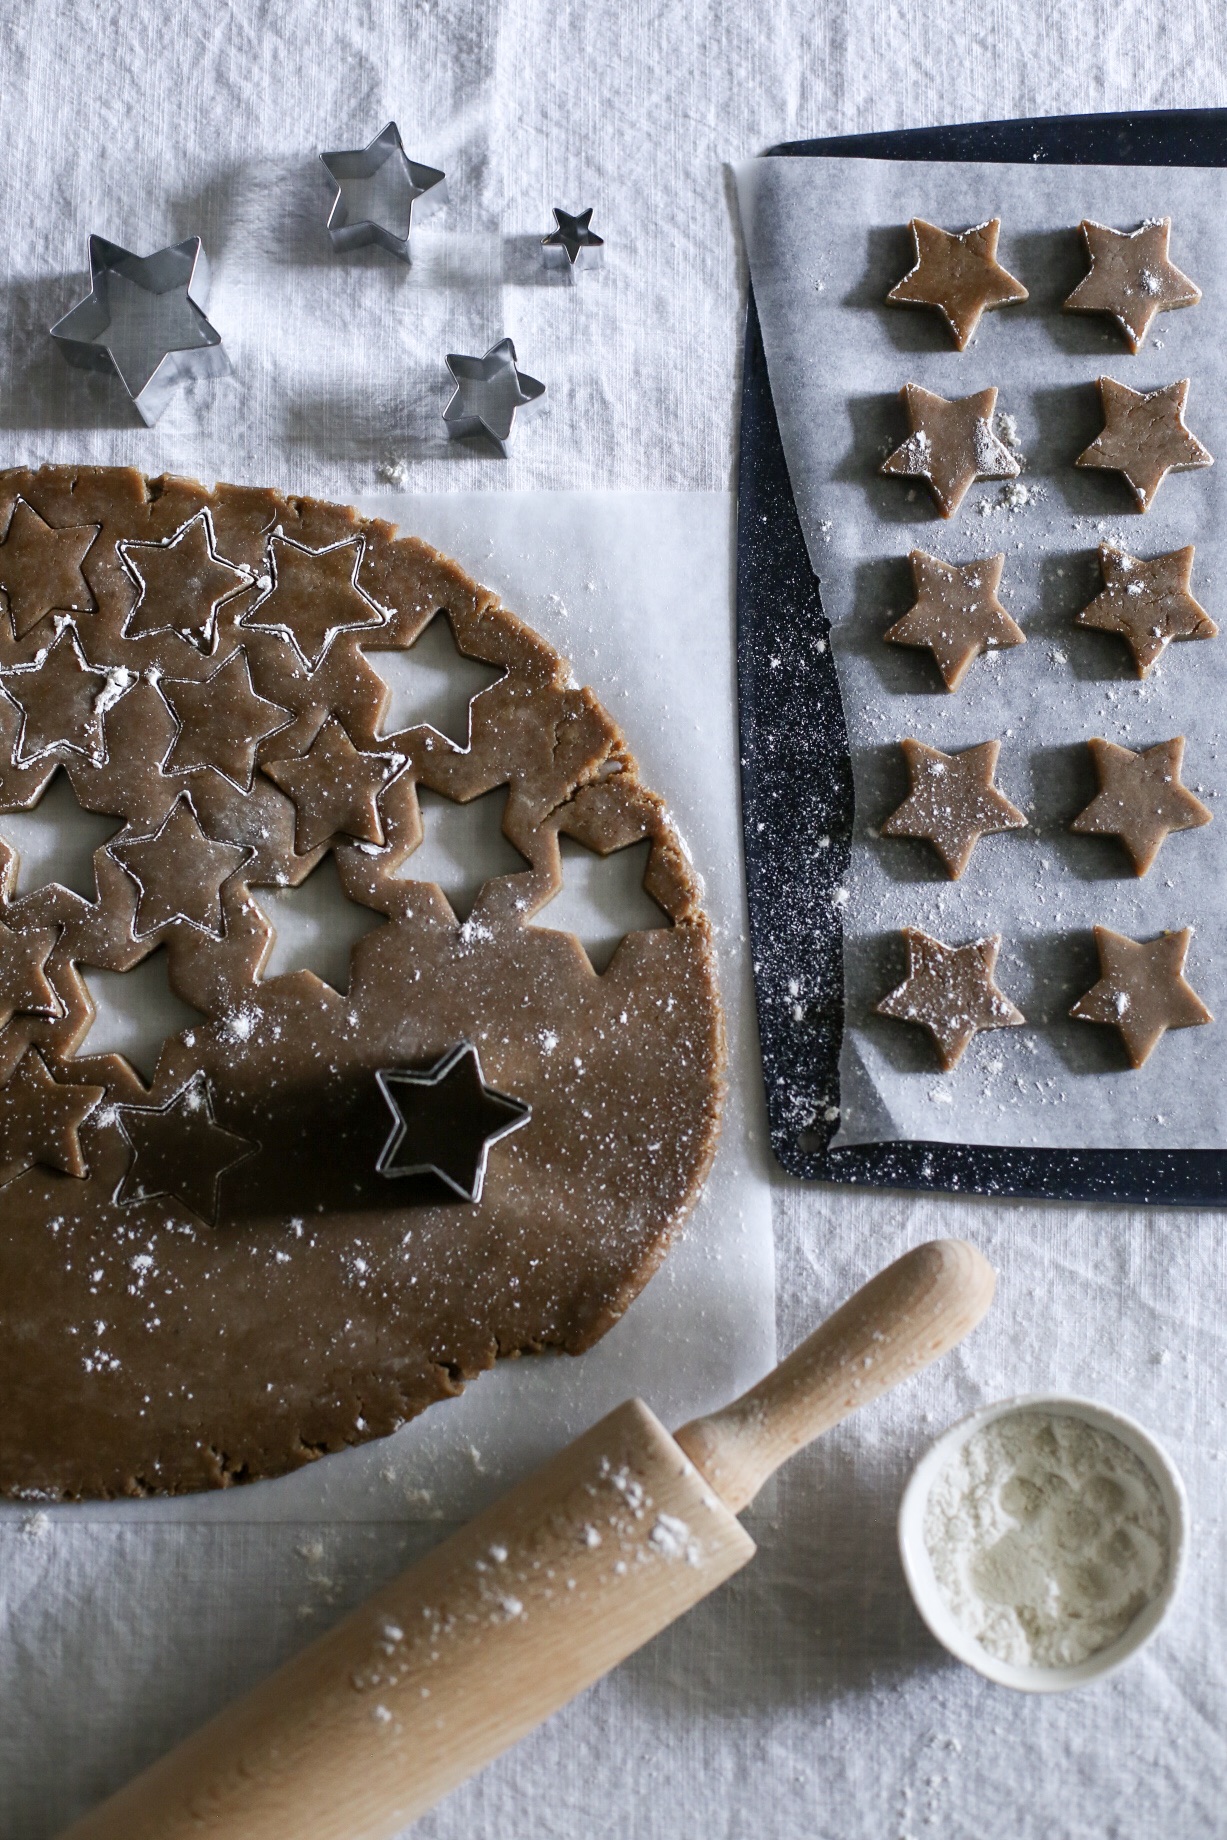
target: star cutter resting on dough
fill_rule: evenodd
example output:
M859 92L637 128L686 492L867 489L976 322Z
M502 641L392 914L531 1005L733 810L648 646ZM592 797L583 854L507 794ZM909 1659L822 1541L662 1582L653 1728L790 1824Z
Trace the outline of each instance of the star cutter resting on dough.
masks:
M484 434L505 458L514 435L517 411L534 409L546 394L546 386L518 368L514 343L508 336L494 344L482 357L450 354L445 358L456 388L442 415L453 440Z
M529 1122L533 1111L528 1103L494 1090L484 1080L476 1046L462 1040L427 1070L378 1069L375 1080L395 1122L376 1164L377 1172L389 1179L433 1174L465 1202L477 1203L481 1200L489 1152L494 1145Z
M542 239L542 261L547 267L562 270L572 284L583 269L595 270L603 266L604 239L590 229L593 206L575 215L554 206L555 229Z
M319 157L336 189L326 222L333 250L345 251L373 244L410 264L412 228L448 203L445 173L412 160L405 154L397 124L391 120L364 149L321 153Z
M91 292L49 330L67 361L76 367L117 376L146 426L156 424L181 382L228 374L231 368L219 334L204 314L209 285L208 266L200 237L192 237L142 258L102 237L90 235Z

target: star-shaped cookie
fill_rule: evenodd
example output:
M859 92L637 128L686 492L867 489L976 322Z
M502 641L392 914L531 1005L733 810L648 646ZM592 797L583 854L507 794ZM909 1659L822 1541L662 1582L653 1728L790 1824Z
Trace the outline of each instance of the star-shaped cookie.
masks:
M907 978L875 1006L876 1013L912 1023L925 1029L934 1041L943 1072L954 1068L977 1032L1022 1025L1026 1019L997 986L994 973L1001 942L1000 934L955 947L944 943L916 928L901 929L908 953Z
M180 727L161 766L169 774L215 771L242 792L249 792L253 785L256 752L261 742L282 730L294 719L292 713L255 692L246 653L239 648L203 682L162 678L157 686Z
M1076 625L1117 634L1131 647L1138 676L1145 677L1171 641L1215 638L1219 629L1190 591L1191 570L1195 551L1192 545L1145 560L1104 544L1098 548L1104 590L1075 616Z
M218 1183L224 1173L255 1152L257 1145L217 1124L209 1079L199 1070L169 1100L158 1106L119 1105L115 1110L120 1129L135 1154L115 1196L119 1205L130 1205L164 1197L181 1202L207 1224L215 1221Z
M1162 311L1194 305L1201 299L1201 290L1168 259L1171 219L1149 220L1130 233L1083 219L1080 226L1092 267L1062 304L1066 312L1095 313L1111 317L1119 326L1132 352L1137 353L1155 316Z
M16 1014L28 1014L54 1016L62 1014L62 1006L45 974L45 966L59 935L59 928L14 929L0 921L0 1028Z
M461 1041L428 1070L388 1069L376 1072L376 1080L395 1123L375 1165L379 1174L393 1178L433 1174L463 1200L474 1203L481 1200L489 1152L495 1143L528 1123L532 1112L529 1103L496 1091L485 1082L475 1045Z
M332 716L323 725L305 756L265 762L262 770L294 801L296 812L295 850L304 854L341 834L381 846L385 839L377 801L380 793L404 762L396 755L364 753L355 747L342 725Z
M137 680L127 669L104 670L87 664L74 626L66 620L55 639L31 663L13 666L0 676L3 691L21 712L22 722L13 762L20 767L57 750L79 754L98 764L105 758L104 716L107 709Z
M0 1166L5 1182L38 1163L80 1179L88 1175L78 1136L79 1129L104 1096L105 1087L57 1082L39 1052L29 1049L6 1084L0 1090Z
M95 601L80 567L100 529L98 523L54 528L29 504L18 496L0 552L0 588L5 592L14 638L21 639L52 611L94 612Z
M1025 635L996 598L1004 562L1004 553L956 566L922 551L913 549L909 555L916 598L908 612L885 631L884 638L889 643L930 650L948 690L956 691L973 659L986 651L1026 644Z
M339 633L386 623L387 613L359 586L358 579L367 547L362 535L314 550L276 530L270 538L267 550L267 576L258 601L240 617L239 625L277 634L290 643L310 673L316 670Z
M934 309L945 321L959 350L963 350L972 338L984 311L1027 299L1029 291L996 260L1000 223L998 217L958 233L943 230L918 217L910 221L915 253L915 265L885 297L893 304Z
M908 797L880 826L882 836L926 839L942 859L952 879L961 877L981 836L1026 826L1027 818L996 787L994 779L1001 743L996 739L949 754L909 737L899 743L908 769L911 790Z
M880 471L887 475L922 479L928 486L940 515L947 519L955 513L971 484L980 479L1016 478L1021 465L993 432L992 419L998 392L994 386L960 399L946 399L909 381L900 393L908 412L910 435L881 464Z
M1141 1068L1165 1031L1211 1023L1215 1018L1184 978L1183 971L1193 928L1164 933L1152 941L1137 941L1098 925L1093 930L1100 961L1101 976L1093 988L1070 1009L1071 1017L1118 1028L1132 1067Z
M1183 420L1189 387L1188 378L1149 392L1137 392L1107 376L1097 380L1105 424L1098 438L1077 457L1076 467L1120 472L1130 487L1140 513L1148 511L1164 478L1172 471L1198 470L1213 465L1213 456L1192 434Z
M255 853L252 848L215 840L202 830L189 794L181 793L158 832L105 846L137 884L139 895L134 926L135 937L143 937L166 925L181 921L221 939L225 929L220 889Z
M1100 788L1095 798L1071 822L1070 829L1076 833L1117 836L1125 848L1139 877L1147 873L1169 833L1204 826L1212 821L1212 812L1180 782L1185 740L1179 736L1138 753L1098 737L1088 741Z
M255 584L255 576L245 567L228 561L218 553L212 521L207 510L200 511L170 537L161 541L122 540L115 545L124 567L137 590L137 599L122 631L130 639L171 630L204 653L213 648L218 612L225 603Z

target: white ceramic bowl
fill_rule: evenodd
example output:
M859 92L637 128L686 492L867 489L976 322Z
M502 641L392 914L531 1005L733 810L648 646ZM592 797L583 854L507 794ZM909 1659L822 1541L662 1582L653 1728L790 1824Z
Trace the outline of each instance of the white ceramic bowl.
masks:
M916 1465L903 1494L898 1519L898 1537L904 1571L917 1608L933 1635L957 1658L998 1684L1029 1692L1058 1692L1081 1686L1113 1672L1152 1637L1178 1593L1187 1557L1188 1505L1183 1483L1171 1459L1140 1425L1124 1415L1084 1399L1053 1393L1013 1397L984 1407L947 1429ZM1078 1418L1116 1437L1143 1462L1158 1486L1170 1526L1168 1574L1162 1590L1143 1608L1117 1640L1080 1663L1064 1667L1021 1666L996 1658L960 1626L946 1603L935 1576L923 1534L928 1492L943 1468L974 1433L988 1423L1031 1408Z

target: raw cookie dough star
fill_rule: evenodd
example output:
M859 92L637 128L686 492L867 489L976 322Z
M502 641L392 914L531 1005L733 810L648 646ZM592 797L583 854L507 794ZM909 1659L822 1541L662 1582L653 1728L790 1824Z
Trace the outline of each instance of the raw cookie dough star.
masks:
M105 1095L105 1087L57 1082L38 1051L29 1049L0 1093L0 1167L7 1181L36 1164L43 1164L74 1177L85 1178L89 1173L80 1148L78 1130Z
M254 692L246 651L238 649L204 681L161 679L158 688L180 727L161 766L166 774L201 772L212 768L242 792L250 792L254 779L256 752L260 743L291 724L293 713Z
M1167 472L1202 469L1213 465L1213 455L1190 433L1183 418L1190 383L1187 378L1147 393L1137 392L1107 376L1097 379L1105 425L1099 436L1075 460L1076 467L1120 472L1133 492L1139 512L1148 511Z
M59 935L59 927L16 930L0 921L0 1028L16 1014L59 1016L63 1013L62 1007L45 974L45 966Z
M958 349L963 350L972 338L984 311L1027 299L1029 291L995 259L1001 223L998 217L958 233L946 231L918 217L909 221L915 248L915 265L886 296L889 303L935 309L947 323Z
M294 802L296 810L295 850L305 854L340 834L381 846L385 837L377 803L379 794L403 764L401 756L363 753L355 747L340 722L331 716L322 726L306 755L263 763L263 770Z
M267 579L258 602L240 617L239 625L280 635L293 647L309 672L315 672L338 634L386 622L388 613L370 598L357 582L366 551L366 539L359 535L316 550L297 542L277 529L270 539L267 551Z
M221 939L225 926L220 893L225 882L256 854L252 848L212 839L200 827L190 796L182 792L157 833L105 846L132 878L140 890L134 927L138 939L179 920Z
M21 639L52 611L94 612L96 603L80 567L101 527L97 523L53 528L23 499L18 496L0 552L0 588L5 592L14 638Z
M993 978L1001 941L1000 933L955 948L911 927L902 929L909 960L907 979L875 1006L876 1013L915 1024L927 1030L935 1043L943 1072L954 1069L976 1032L1023 1025L1025 1017L1006 997Z
M203 1071L197 1071L173 1097L159 1106L118 1106L115 1113L121 1130L135 1154L115 1197L118 1204L127 1206L163 1197L180 1202L208 1224L215 1220L218 1182L224 1173L254 1153L258 1145L216 1124L210 1082Z
M74 626L66 621L54 641L29 664L17 665L4 672L0 680L4 692L21 711L23 719L13 762L20 766L59 749L79 754L98 764L105 759L104 712L137 680L131 672L121 669L101 669L87 664Z
M172 631L204 653L213 648L218 612L224 604L256 583L252 571L218 555L212 522L207 510L200 511L170 537L161 541L121 540L115 545L124 567L137 590L137 599L122 631L128 639Z
M994 386L960 399L946 399L909 381L900 392L908 411L910 434L880 465L881 474L923 479L928 486L941 517L953 516L971 484L980 479L1014 478L1020 471L1020 464L993 432L991 423L998 392Z
M1138 676L1144 678L1172 640L1208 639L1217 636L1218 627L1192 595L1190 584L1194 545L1144 560L1105 544L1098 547L1104 590L1075 616L1076 625L1117 634L1131 647Z
M1025 635L996 598L1004 562L1004 553L956 566L918 549L910 553L916 600L907 613L887 630L883 638L890 643L930 650L948 690L957 690L972 660L988 650L1026 644Z
M1170 832L1202 827L1212 821L1212 812L1180 782L1185 740L1178 736L1139 753L1097 737L1087 742L1095 765L1100 789L1097 795L1071 823L1070 829L1076 833L1117 836L1129 854L1138 877L1146 874Z
M880 826L882 836L927 839L941 858L953 880L961 877L981 836L1026 826L1027 818L996 787L994 779L1001 743L996 739L949 754L910 738L899 743L909 771L911 789L908 797Z
M395 1122L376 1164L377 1172L389 1178L434 1174L466 1202L480 1202L490 1147L530 1121L531 1108L526 1102L494 1090L485 1082L475 1045L461 1041L428 1070L387 1069L376 1072L376 1080Z
M1063 311L1105 314L1117 322L1132 352L1137 353L1155 316L1162 311L1194 305L1201 299L1200 289L1170 261L1168 253L1171 219L1149 220L1130 233L1083 219L1080 227L1092 267L1063 303Z
M1150 941L1136 941L1099 925L1093 930L1100 960L1101 978L1071 1009L1070 1016L1119 1029L1132 1067L1141 1068L1165 1031L1211 1023L1213 1016L1182 975L1193 928L1165 933Z

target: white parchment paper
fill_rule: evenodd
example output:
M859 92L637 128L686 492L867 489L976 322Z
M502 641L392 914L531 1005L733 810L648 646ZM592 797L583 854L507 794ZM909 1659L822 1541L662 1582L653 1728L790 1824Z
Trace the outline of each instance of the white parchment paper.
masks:
M474 493L367 498L359 507L443 548L556 645L624 727L648 784L665 796L702 874L717 935L730 1046L729 1095L715 1166L699 1203L655 1278L613 1331L582 1358L556 1355L503 1363L392 1436L330 1457L281 1479L193 1497L50 1508L55 1521L325 1522L464 1518L628 1396L640 1394L669 1425L723 1403L762 1375L774 1360L774 1272L761 1085L745 939L735 738L731 587L732 500L729 494ZM539 922L582 928L588 915L570 899L567 919L542 909ZM28 1516L29 1508L0 1504L0 1521Z
M832 632L853 760L857 816L844 916L847 1019L841 1060L842 1143L900 1138L1043 1146L1215 1147L1227 1144L1227 806L1215 806L1227 781L1227 640L1176 645L1142 682L1122 641L1073 626L1074 614L1100 590L1097 545L1107 540L1145 558L1194 542L1193 593L1227 630L1227 242L1222 233L1227 180L1219 170L939 163L777 158L738 167L739 199L775 401L797 503ZM924 1034L871 1013L905 971L897 930L911 923L952 943L1001 932L998 980L1030 1024L978 1038L954 1074L941 1075ZM995 737L1003 742L997 783L1030 816L1031 828L982 840L963 879L953 884L926 843L879 838L878 826L908 792L897 741L910 735L948 751ZM994 385L1026 462L1020 494L988 482L972 488L953 520L940 520L923 483L881 477L879 461L908 431L898 392L910 380L951 399ZM1187 976L1220 1021L1166 1035L1142 1071L1128 1071L1115 1031L1069 1020L1069 1007L1099 976L1091 929L1098 922L1140 939L1193 924ZM1134 749L1186 735L1185 781L1217 814L1211 826L1169 838L1148 876L1138 880L1115 840L1071 836L1067 824L1097 790L1084 740L1097 734ZM1029 643L975 663L957 694L946 693L929 654L883 644L882 634L913 600L907 552L916 546L955 563L1005 552L1002 599ZM1137 357L1107 319L1061 314L1060 303L1087 267L1077 226L1084 216L1122 228L1171 215L1171 258L1203 288L1198 307L1160 316ZM910 268L913 215L954 229L1001 216L1000 261L1031 290L1028 302L986 314L970 348L959 354L936 314L884 305L886 291ZM1095 380L1105 373L1141 391L1190 377L1187 424L1219 460L1206 472L1169 475L1144 518L1119 476L1073 468L1102 425Z

